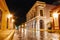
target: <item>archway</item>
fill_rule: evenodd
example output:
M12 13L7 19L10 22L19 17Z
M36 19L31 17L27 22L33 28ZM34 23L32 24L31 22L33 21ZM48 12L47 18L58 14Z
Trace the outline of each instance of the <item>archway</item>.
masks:
M2 18L2 10L0 8L0 28L1 30L1 26Z
M40 20L40 29L44 29L44 21L42 20Z
M60 29L60 13L58 17L59 21L59 31Z

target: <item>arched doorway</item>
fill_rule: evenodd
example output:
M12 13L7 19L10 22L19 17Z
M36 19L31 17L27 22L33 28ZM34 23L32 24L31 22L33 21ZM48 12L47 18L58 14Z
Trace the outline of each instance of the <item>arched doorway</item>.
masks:
M44 40L44 30L42 31L40 30L40 40ZM44 21L42 20L40 20L40 29L45 29L44 28Z
M44 29L44 21L42 20L40 20L40 29Z
M59 21L59 31L60 29L60 13L58 17Z
M0 28L1 30L1 26L2 18L2 10L0 8Z

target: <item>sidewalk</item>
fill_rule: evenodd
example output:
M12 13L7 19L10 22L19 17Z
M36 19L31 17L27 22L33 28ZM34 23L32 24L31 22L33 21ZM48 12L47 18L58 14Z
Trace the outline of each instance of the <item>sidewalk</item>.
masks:
M13 40L19 40L19 35L20 37L18 30L15 30L14 37L13 35Z
M7 38L14 30L0 30L0 40L3 40Z

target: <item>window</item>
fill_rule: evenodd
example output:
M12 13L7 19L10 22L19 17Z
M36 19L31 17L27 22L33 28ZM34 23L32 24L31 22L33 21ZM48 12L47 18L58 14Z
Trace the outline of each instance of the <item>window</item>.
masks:
M52 11L50 11L50 17L52 17Z
M43 16L43 10L40 10L40 16Z
M44 21L42 20L40 20L40 29L44 29Z

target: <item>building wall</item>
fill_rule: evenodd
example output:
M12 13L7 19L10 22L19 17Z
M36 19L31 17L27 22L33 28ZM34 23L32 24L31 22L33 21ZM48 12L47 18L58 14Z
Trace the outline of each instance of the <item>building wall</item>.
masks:
M38 6L40 5L41 6L45 6L45 4L46 3L42 2L37 1L32 7L29 11L26 16L27 20L27 21L39 15L38 12Z
M52 8L56 7L51 5L50 5L43 2L37 1L32 7L29 12L28 12L26 16L27 18L26 22L27 21L25 24L26 24L26 28L28 31L27 32L30 33L26 35L33 34L34 31L35 33L35 34L38 38L40 40L40 37L42 37L42 39L41 40L46 38L47 34L46 30L50 29L48 28L53 29L49 27L53 27L49 24L51 24L50 12ZM33 15L36 14L36 16ZM36 12L36 13L35 14L35 12ZM42 14L43 14L43 15L42 16ZM31 32L29 32L29 31L30 31ZM41 36L39 36L39 35L40 35Z
M60 6L59 5L55 7L50 11L52 12L51 15L55 14L56 12L58 15L57 19L56 17L55 19L52 15L53 19L53 29L55 30L56 29L60 30Z
M1 27L2 31L4 29L6 29L7 25L7 16L9 13L8 7L7 6L5 0L0 0L0 8L2 11L2 17L1 21L2 19Z
M48 29L46 28L50 25L47 23L50 23L52 19L51 20L50 13L51 9L52 9L57 6L53 5L47 4L43 2L37 1L32 7L29 12L28 12L26 16L27 18L26 22L27 20L26 24L27 22L27 24L31 22L29 21L33 21L31 20L35 19L35 17L37 18L36 19L37 23L35 24L39 26L35 26L38 28L36 29L39 29L41 24L40 25L40 20L44 21L43 26L44 24L44 29ZM42 14L44 15L42 17L41 13ZM42 10L42 13L41 12L40 10ZM36 16L35 15L34 17L34 14L36 14ZM36 12L37 13L35 13L35 12ZM47 24L48 24L48 25L47 26Z
M26 16L27 20L25 21L27 21L37 16L40 16L40 10L43 10L43 16L49 18L50 17L50 13L51 9L55 7L54 5L47 4L44 2L37 1L32 7L29 11Z

